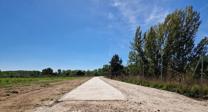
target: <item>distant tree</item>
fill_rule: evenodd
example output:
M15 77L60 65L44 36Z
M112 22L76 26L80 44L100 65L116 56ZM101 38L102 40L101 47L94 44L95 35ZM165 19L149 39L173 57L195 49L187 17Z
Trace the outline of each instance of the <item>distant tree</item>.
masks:
M104 67L96 69L90 72L94 75L97 76L110 76L110 65L106 65L108 64L104 65L102 66Z
M59 76L62 72L62 71L63 70L59 69L57 71Z
M64 76L71 76L72 74L72 70L62 70L63 77Z
M85 74L85 72L80 70L78 70L76 74L76 76L84 76Z
M93 75L93 71L89 70L88 69L85 73L86 76L92 76Z
M30 71L18 70L16 71L1 71L1 76L0 77L37 77L41 76L41 75L40 71Z
M51 68L45 68L47 69L43 69L42 72L43 75L52 75L53 73L53 69Z
M116 76L121 75L123 68L122 61L118 55L116 53L112 58L110 62L111 78L112 77L118 77Z
M102 71L102 75L105 76L109 76L110 74L110 65L103 65Z

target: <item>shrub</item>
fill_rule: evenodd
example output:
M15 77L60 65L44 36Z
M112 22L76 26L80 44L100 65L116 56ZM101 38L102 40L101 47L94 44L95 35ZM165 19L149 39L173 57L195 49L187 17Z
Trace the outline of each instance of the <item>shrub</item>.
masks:
M193 85L191 88L190 92L188 92L192 95L190 96L197 97L198 97L201 92L201 87L197 85Z

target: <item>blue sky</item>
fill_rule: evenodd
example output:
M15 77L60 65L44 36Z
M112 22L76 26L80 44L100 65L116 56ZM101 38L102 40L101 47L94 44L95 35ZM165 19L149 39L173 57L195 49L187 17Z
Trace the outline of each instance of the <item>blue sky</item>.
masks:
M130 44L134 36L134 32L137 26L141 26L144 31L148 29L151 26L163 21L166 15L178 8L184 8L185 6L192 5L201 15L202 24L201 25L198 33L196 42L204 36L207 36L208 28L208 16L207 12L208 8L208 0L0 0L0 70L40 70L47 67L51 67L54 69L92 69L100 67L104 64L108 63L113 54L119 54L122 58L125 65L127 63Z

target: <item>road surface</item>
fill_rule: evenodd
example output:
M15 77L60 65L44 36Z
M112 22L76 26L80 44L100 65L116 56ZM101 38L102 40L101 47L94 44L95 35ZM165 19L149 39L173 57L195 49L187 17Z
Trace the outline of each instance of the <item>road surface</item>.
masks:
M89 80L80 86L68 93L63 96L56 102L51 105L44 106L38 107L30 111L41 112L96 112L113 112L117 111L121 112L208 112L208 101L198 101L175 93L157 89L146 87L130 84L101 77L96 77Z
M125 97L121 92L110 85L106 83L98 77L95 77L80 86L63 96L59 101L63 101L80 100L125 100Z

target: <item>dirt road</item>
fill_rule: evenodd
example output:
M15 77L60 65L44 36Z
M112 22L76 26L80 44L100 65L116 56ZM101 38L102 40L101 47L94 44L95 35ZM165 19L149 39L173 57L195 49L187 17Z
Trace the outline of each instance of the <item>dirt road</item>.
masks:
M40 106L34 109L28 111L45 112L97 112L113 112L117 111L122 112L120 111L127 112L208 112L208 101L199 101L180 95L176 93L169 92L152 88L145 87L126 83L103 78L100 79L105 82L121 92L125 97L125 100L76 100L70 99L57 102L52 103L54 104L44 106ZM91 94L92 96L96 94ZM83 91L83 95L85 91Z

